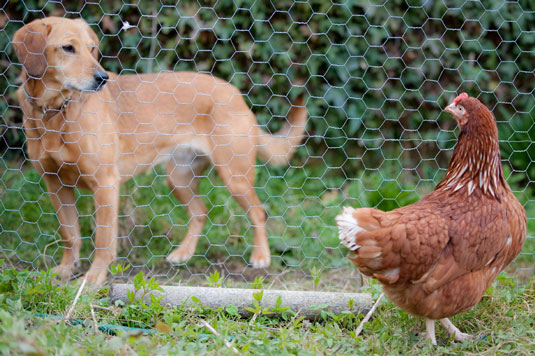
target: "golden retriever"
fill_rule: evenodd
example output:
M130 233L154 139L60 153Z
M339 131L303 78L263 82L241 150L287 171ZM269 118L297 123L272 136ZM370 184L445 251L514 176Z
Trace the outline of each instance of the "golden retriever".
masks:
M166 72L151 74L118 75L104 71L98 60L98 37L84 20L50 17L30 22L15 33L12 45L23 67L23 84L16 92L23 112L28 154L32 163L42 176L56 211L65 248L61 262L55 270L63 278L71 278L78 260L81 243L74 187L94 191L96 229L94 239L94 259L85 276L96 285L105 283L108 268L115 258L120 184L159 163L165 162L169 186L176 198L186 206L190 218L188 231L182 244L170 253L166 260L172 263L183 263L193 255L207 215L207 209L198 193L200 176L210 164L214 166L232 196L247 212L254 230L254 246L250 259L252 267L264 268L270 265L270 254L265 227L266 213L253 187L256 156L271 164L286 163L303 137L308 115L302 97L292 105L287 122L280 131L272 135L261 130L238 89L226 82L210 75L190 72Z

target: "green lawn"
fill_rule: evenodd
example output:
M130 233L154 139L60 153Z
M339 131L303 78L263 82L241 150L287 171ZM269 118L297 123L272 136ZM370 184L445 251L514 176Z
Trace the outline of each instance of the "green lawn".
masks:
M38 317L35 313L46 313L64 316L72 304L79 284L57 285L46 273L18 272L4 268L0 275L0 353L6 355L18 354L37 355L55 354L68 355L231 355L235 352L226 345L225 340L241 354L260 355L308 355L327 354L348 355L363 354L388 355L419 354L424 355L495 354L532 355L535 351L535 332L533 321L535 310L535 279L522 285L516 284L512 278L502 274L476 307L451 319L462 330L475 335L475 341L451 344L442 327L437 330L438 347L433 347L418 335L424 330L423 321L410 316L387 301L383 301L359 337L355 337L355 330L364 316L347 313L339 315L326 315L316 320L306 320L291 311L275 316L239 317L231 305L214 310L199 306L165 308L156 303L149 306L138 300L110 305L106 288L98 290L85 289L70 317L83 321L86 326L68 325L60 320ZM94 325L113 324L150 329L153 335L123 330L115 335L93 329ZM367 290L377 297L380 288L374 284ZM202 322L210 324L217 332L217 337ZM90 316L93 307L95 317Z
M35 313L65 315L74 298L78 284L57 285L48 274L20 271L24 267L44 269L57 263L61 255L57 220L42 182L32 168L17 169L4 167L1 173L0 197L1 250L4 264L0 277L0 354L148 354L233 354L223 341L228 340L241 354L430 354L531 354L535 352L533 316L535 296L533 274L535 239L529 237L522 255L498 279L477 307L454 318L454 322L464 331L475 334L477 341L451 345L442 328L438 329L439 346L434 348L417 335L424 330L423 321L414 319L388 302L383 302L357 339L354 332L363 315L328 315L312 322L290 312L276 317L239 318L232 307L210 310L203 307L166 309L158 305L147 306L136 300L126 304L110 305L106 289L84 291L72 316L84 321L87 327L66 325L56 320L36 317ZM132 265L118 280L131 280L140 271L162 283L213 284L205 276L220 270L222 285L248 287L262 276L264 288L274 288L361 291L359 274L345 258L346 250L339 245L334 220L343 205L372 206L389 209L412 203L431 190L439 177L432 171L423 171L423 179L417 184L413 174L399 174L395 167L383 165L380 170L368 170L348 181L340 171L321 164L290 168L258 168L256 183L258 193L269 215L268 232L274 258L269 271L256 271L246 267L250 252L251 233L247 218L212 171L202 183L201 192L211 212L195 257L183 265L169 266L163 258L185 233L187 221L185 210L171 197L161 170L142 175L122 187L120 234L131 239L121 239L118 263ZM86 192L79 192L82 233L86 240L82 253L87 259L91 249L90 237L94 226L91 196ZM93 329L90 303L107 309L94 309L97 324L112 324L161 330L165 332L148 335L123 333L113 336ZM533 197L525 191L517 194L526 207L529 219L528 236L535 233ZM213 326L221 336L214 336L201 322L201 318ZM377 297L381 289L375 284L365 290Z
M172 267L164 260L168 253L179 244L186 231L188 219L185 209L171 194L161 169L140 175L122 186L119 226L119 239L118 263L133 265L129 277L141 270L147 275L153 275L163 282L180 282L196 285L203 282L206 274L216 269L222 271L232 283L239 285L250 281L261 274L276 287L306 289L310 287L312 271L319 271L327 276L321 286L325 290L342 288L358 289L358 278L349 284L338 275L356 275L351 263L345 258L346 250L340 246L334 219L344 205L361 206L375 206L387 210L412 203L430 191L442 174L437 174L434 168L423 166L420 181L415 170L403 170L397 162L385 161L379 170L364 170L356 177L347 180L342 169L329 167L321 160L313 164L294 167L272 168L259 164L256 173L257 192L268 213L267 227L272 254L272 266L266 271L257 271L246 266L251 250L252 231L245 213L230 196L215 172L207 172L200 189L209 210L209 217L194 257L182 265ZM26 166L22 168L2 161L4 168L0 170L0 244L3 258L20 268L29 267L41 269L56 265L62 254L58 222L43 183L33 168ZM78 193L78 205L84 245L82 252L84 270L88 267L93 244L91 240L95 224L92 197L86 190ZM529 220L528 236L535 235L535 206L533 197L525 191L517 194L527 208ZM529 238L523 253L517 261L525 269L535 264L535 239Z

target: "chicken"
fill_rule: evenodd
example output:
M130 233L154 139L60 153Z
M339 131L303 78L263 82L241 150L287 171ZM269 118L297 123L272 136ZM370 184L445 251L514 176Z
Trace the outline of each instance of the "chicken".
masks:
M501 271L520 253L525 239L527 222L525 210L513 194L503 175L497 129L493 115L479 100L462 93L445 110L453 115L461 130L458 142L455 148L445 177L432 192L416 203L388 212L370 208L354 209L346 206L336 218L341 242L355 253L350 258L363 274L374 277L382 284L385 295L399 307L412 315L426 318L426 337L436 346L435 321L439 319L449 335L462 342L472 336L460 331L447 319L477 304L489 286Z

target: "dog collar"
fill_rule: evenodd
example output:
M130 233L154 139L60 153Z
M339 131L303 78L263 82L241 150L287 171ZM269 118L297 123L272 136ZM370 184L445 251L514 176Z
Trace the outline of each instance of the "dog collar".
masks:
M70 99L66 99L58 108L51 108L43 107L38 105L33 98L29 97L28 98L28 99L33 108L39 111L42 115L41 119L45 121L45 122L49 120L58 114L62 112L71 100Z

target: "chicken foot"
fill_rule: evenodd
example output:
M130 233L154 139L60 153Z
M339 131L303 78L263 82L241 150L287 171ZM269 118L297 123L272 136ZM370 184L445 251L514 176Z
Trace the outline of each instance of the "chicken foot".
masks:
M441 324L444 326L447 332L450 337L454 334L454 341L461 342L463 342L472 338L473 336L469 334L461 332L456 326L452 324L450 320L447 318L442 318L444 319L440 319Z
M473 336L469 334L461 332L457 327L455 327L448 318L444 318L439 320L443 326L444 326L449 336L454 336L454 341L459 342L463 342L472 338ZM432 345L437 345L435 333L435 320L425 318L426 330L425 334L426 340L431 340Z

